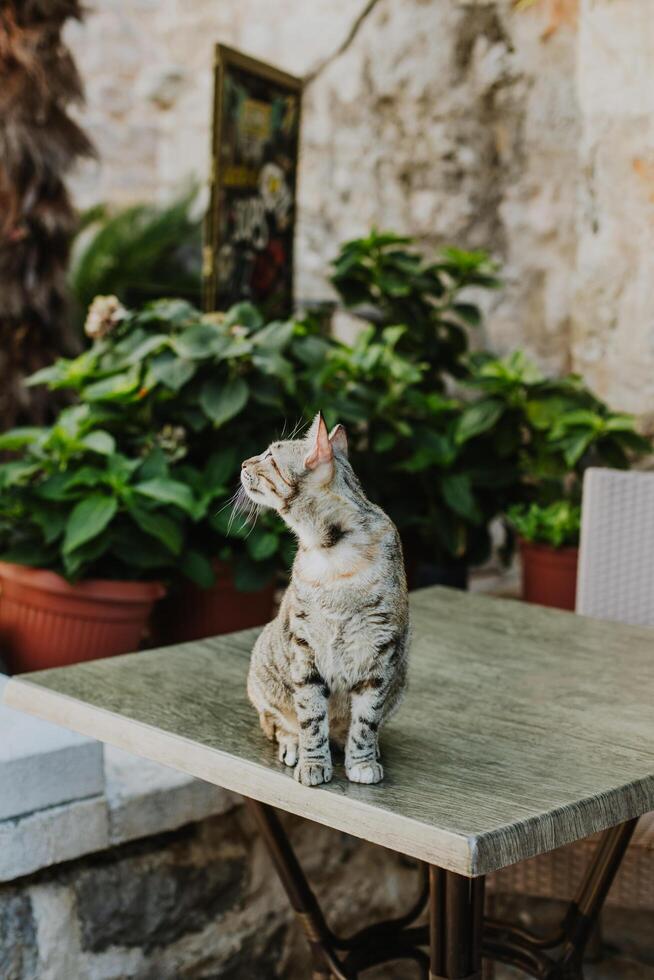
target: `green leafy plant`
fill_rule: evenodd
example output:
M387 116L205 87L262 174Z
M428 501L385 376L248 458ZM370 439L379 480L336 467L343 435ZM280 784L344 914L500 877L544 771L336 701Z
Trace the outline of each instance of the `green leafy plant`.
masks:
M499 453L492 432L478 432L467 421L474 407L460 398L425 388L425 378L430 366L401 351L406 328L400 326L365 330L351 347L343 344L331 346L320 369L314 373L314 406L322 405L329 423L344 422L348 428L353 463L369 495L388 511L400 530L409 562L458 563L465 565L483 561L490 553L489 521L500 512L507 501L518 475L511 455Z
M565 499L543 506L535 502L528 504L515 504L507 510L507 517L521 538L529 542L548 544L556 548L577 546L579 541L581 518L581 506Z
M192 213L197 191L191 188L166 205L137 204L120 210L111 210L102 205L97 205L81 215L69 273L69 286L75 301L77 323L80 333L87 309L97 295L115 295L125 304L137 306L146 301L168 295L184 298L195 303L199 302L201 286L201 221Z
M75 359L63 359L32 377L31 383L74 392L93 420L131 458L154 455L159 460L166 456L176 476L198 504L190 514L183 571L203 586L212 583L211 560L228 561L234 568L237 586L248 591L266 583L281 564L288 564L292 549L290 537L279 520L266 513L253 526L232 514L230 502L242 459L261 450L286 424L297 421L300 405L305 405L301 379L323 356L328 343L311 325L297 321L264 323L255 307L240 303L225 314L204 315L182 300L158 301L132 313L119 307L115 300L99 299L89 320L96 338L91 348Z
M322 375L343 419L368 419L358 461L368 488L395 519L410 557L422 562L471 564L483 561L490 551L489 522L501 510L516 476L510 452L495 444L492 428L475 422L475 408L456 394L458 382L468 377L469 329L479 327L482 318L474 290L498 288L496 270L486 253L445 248L432 261L421 256L411 238L373 230L369 236L344 243L332 266L331 280L344 303L372 324L348 354L335 354Z
M72 580L87 577L122 579L168 577L180 561L184 569L191 558L185 545L188 523L199 520L211 503L211 495L195 495L160 449L135 457L120 451L113 436L107 430L96 427L93 414L85 404L63 410L52 428L15 429L0 436L0 449L17 454L15 459L0 464L0 544L2 560L54 570Z
M528 507L511 510L511 520L522 535L523 529L550 528L538 533L556 535L559 520L565 531L562 541L569 543L579 531L575 519L581 500L583 473L591 465L625 469L653 450L651 440L638 433L633 416L613 411L589 390L577 374L555 379L546 377L521 351L500 359L477 353L471 360L470 386L480 396L465 412L460 424L466 431L493 432L497 448L515 456L520 476L513 504L537 504L533 510Z
M471 287L493 289L499 285L494 266L485 252L469 252L454 248L443 249L435 261L426 260L415 248L413 239L390 233L380 233L374 230L367 237L345 242L332 265L331 281L346 305L382 328L388 325L406 325L408 329L402 335L399 350L417 357L426 364L422 385L430 389L445 387L448 375L460 377L466 373L462 358L468 348L467 327L478 327L482 320L479 306L461 292Z

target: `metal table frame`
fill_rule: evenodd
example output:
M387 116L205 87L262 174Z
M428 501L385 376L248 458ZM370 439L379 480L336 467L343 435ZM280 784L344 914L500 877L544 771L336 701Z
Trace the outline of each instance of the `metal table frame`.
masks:
M524 928L484 917L484 877L471 878L431 865L422 864L422 887L415 905L401 917L376 923L346 938L336 935L329 927L274 808L250 799L246 799L291 905L311 947L313 980L355 980L369 967L405 958L416 962L424 980L481 980L482 960L502 962L518 968L537 980L583 980L583 955L638 820L631 820L604 832L596 852L557 932L542 938ZM427 925L413 924L428 909Z

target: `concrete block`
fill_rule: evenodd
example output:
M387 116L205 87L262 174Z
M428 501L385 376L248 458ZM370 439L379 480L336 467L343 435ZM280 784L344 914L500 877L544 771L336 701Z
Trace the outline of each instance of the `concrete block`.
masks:
M89 799L66 803L17 818L0 822L0 882L13 880L47 867L107 848L109 843L106 801L102 796Z
M165 766L143 759L111 746L105 746L105 789L109 813L110 843L114 845L135 839L172 830L189 823L225 812L239 802L239 798L221 788L214 786Z
M103 792L104 782L102 747L100 743L7 707L0 704L0 821L12 818L69 801L95 796ZM8 679L0 675L0 703L3 689Z

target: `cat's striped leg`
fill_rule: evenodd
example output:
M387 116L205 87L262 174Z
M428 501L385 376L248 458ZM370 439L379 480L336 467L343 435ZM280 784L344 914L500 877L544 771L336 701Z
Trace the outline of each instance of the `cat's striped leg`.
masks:
M328 705L329 687L315 667L306 662L295 684L294 701L299 727L299 757L295 772L295 778L304 785L313 786L328 782L332 779L332 766L329 739Z
M346 775L350 781L361 783L377 783L383 779L383 767L379 761L380 755L378 741L378 732L383 716L385 697L384 683L382 678L371 677L355 686L351 693L351 720L345 750L345 763Z

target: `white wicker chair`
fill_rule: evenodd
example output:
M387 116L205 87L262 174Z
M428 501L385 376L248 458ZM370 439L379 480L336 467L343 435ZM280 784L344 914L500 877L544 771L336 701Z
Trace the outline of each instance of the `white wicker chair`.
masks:
M637 625L654 626L654 473L591 469L584 476L582 523L576 608L579 614ZM511 867L493 876L491 891L551 898L568 899L572 897L596 845L596 838L590 838ZM609 904L631 909L654 909L654 812L639 820L634 837L607 900ZM629 670L629 650L624 651L625 670ZM652 653L654 657L654 633Z

